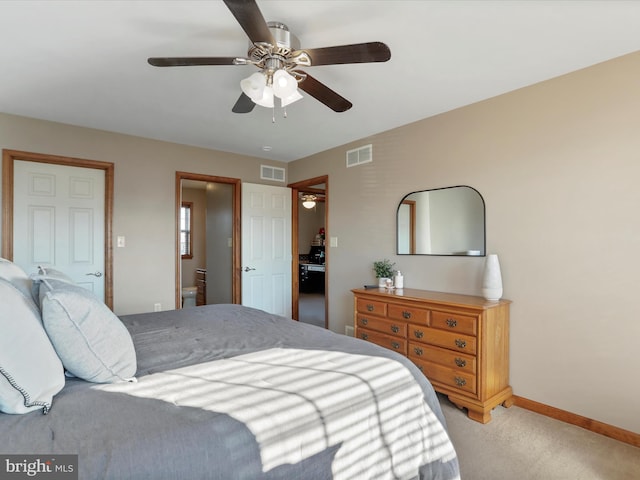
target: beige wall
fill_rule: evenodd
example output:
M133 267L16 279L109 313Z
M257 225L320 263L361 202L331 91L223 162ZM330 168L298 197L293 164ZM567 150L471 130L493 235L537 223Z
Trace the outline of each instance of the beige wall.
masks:
M637 358L640 323L638 256L640 249L640 87L640 52L596 66L349 144L290 164L289 175L292 182L328 173L330 187L328 236L338 237L338 248L328 248L330 329L340 332L352 321L352 300L349 289L373 282L372 261L386 257L393 259L404 274L406 287L479 294L483 258L395 256L395 209L404 194L416 190L466 184L478 189L486 201L487 252L500 254L505 298L513 299L511 323L511 380L515 394L640 433L640 416L637 411L640 387ZM373 163L345 169L345 150L373 143Z
M126 237L126 248L114 248L114 310L117 315L152 311L154 303L161 303L163 310L175 308L175 171L182 171L235 178L252 183L270 183L260 180L260 165L264 164L287 168L286 164L249 157L157 141L9 115L0 113L0 149L9 149L111 162L115 163L113 235Z

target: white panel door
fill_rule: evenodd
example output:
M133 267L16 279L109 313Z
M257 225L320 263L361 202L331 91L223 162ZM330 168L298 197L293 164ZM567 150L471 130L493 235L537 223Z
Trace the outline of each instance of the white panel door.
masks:
M52 267L70 276L75 282L92 291L104 301L104 270L105 174L104 170L25 161L14 161L14 228L13 232L14 262L30 273L36 272L39 265Z
M243 183L242 189L242 304L291 318L291 192L290 188L255 184Z

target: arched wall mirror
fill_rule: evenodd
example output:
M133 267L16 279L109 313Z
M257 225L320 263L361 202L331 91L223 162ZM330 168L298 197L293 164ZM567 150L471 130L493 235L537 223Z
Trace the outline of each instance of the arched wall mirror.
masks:
M486 256L485 213L484 200L478 191L468 186L455 186L436 189L413 192L406 195L400 202L397 212L397 254L436 255Z

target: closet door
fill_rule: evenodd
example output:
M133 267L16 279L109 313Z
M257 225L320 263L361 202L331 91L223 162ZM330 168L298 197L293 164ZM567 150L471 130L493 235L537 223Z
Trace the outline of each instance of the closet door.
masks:
M30 273L36 272L38 265L53 267L68 275L77 283L94 292L100 299L104 300L105 286L104 278L105 170L17 160L14 163L14 196L13 215L14 223L13 236L14 262Z

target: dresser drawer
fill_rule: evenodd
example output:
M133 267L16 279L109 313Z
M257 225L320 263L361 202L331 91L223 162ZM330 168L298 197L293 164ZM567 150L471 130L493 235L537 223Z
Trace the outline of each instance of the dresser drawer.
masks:
M408 327L408 338L411 340L426 341L426 336L430 330L429 327L417 325L409 324Z
M387 303L368 299L357 298L356 308L358 312L367 313L371 315L386 316L387 312Z
M407 356L407 343L406 339L395 337L371 330L361 328L357 328L356 337L376 344Z
M393 319L412 322L427 325L429 324L429 311L427 310L405 305L388 304L387 316Z
M409 324L408 339L415 340L428 344L458 351L471 355L475 355L476 351L476 337L468 335L460 334L453 332L449 332L438 329Z
M413 360L421 360L439 364L453 369L471 374L476 374L476 356L469 355L423 344L410 342L408 346L408 356Z
M431 311L431 321L430 325L435 328L458 332L469 335L477 336L477 325L478 321L477 317L462 315L455 313L451 313L435 311Z
M357 323L358 327L364 327L371 330L374 330L403 338L407 338L407 324L404 322L400 322L379 318L374 316L361 314L357 314Z
M475 394L477 390L476 376L465 372L451 369L447 367L418 359L412 358L412 360L419 368L426 377L432 382L436 382L458 389Z

